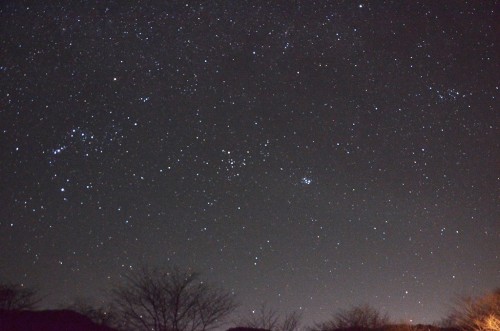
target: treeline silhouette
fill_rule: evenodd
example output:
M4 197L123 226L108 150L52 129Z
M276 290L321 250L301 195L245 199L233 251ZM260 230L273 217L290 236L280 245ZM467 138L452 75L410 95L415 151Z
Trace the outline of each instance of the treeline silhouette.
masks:
M449 315L435 325L421 325L399 324L392 322L388 315L368 305L360 305L341 310L332 315L330 319L310 326L302 326L302 315L296 311L284 315L265 305L258 310L236 319L233 317L238 306L234 295L223 288L203 281L198 273L174 268L153 268L143 267L124 275L124 281L110 291L109 302L105 305L97 307L82 301L77 301L58 310L40 311L36 309L41 300L37 290L16 284L0 284L0 331L162 331L206 331L226 329L233 324L229 331L299 331L350 331L363 330L396 331L400 330L427 331L445 330L450 331L500 331L500 288L483 296L475 298L463 298L457 301Z

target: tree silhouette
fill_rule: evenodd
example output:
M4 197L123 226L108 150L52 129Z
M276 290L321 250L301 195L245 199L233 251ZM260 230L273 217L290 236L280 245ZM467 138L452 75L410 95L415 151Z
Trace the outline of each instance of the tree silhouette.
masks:
M27 288L22 285L18 284L0 284L0 310L23 310L32 309L36 307L40 300L37 297L37 291L31 288Z
M318 323L310 329L312 330L317 331L330 331L339 329L356 328L381 328L389 323L389 318L387 314L383 314L371 306L365 304L352 307L349 309L341 310L333 316L331 320L322 323Z
M282 316L275 310L269 307L265 304L263 304L258 311L252 311L249 315L242 318L235 323L240 327L258 329L264 329L274 331L294 331L298 329L301 323L302 315L295 311Z
M199 274L172 269L164 270L143 267L138 271L131 271L125 277L126 283L114 290L114 301L121 324L133 330L156 331L208 331L220 326L224 321L236 308L234 297L231 293L227 292L222 289L209 286L199 279Z
M500 331L500 287L492 292L477 298L463 298L459 300L449 317L447 319L447 323L455 326L465 331L473 330L478 331Z

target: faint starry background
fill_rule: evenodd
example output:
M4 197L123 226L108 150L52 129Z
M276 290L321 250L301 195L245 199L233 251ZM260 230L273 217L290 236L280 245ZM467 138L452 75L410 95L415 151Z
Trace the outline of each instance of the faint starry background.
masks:
M395 319L431 322L444 317L452 297L463 294L479 294L500 285L499 94L499 1L329 1L153 1L129 6L117 1L26 2L4 0L0 7L1 44L0 51L1 96L0 101L0 278L42 288L47 308L83 296L99 301L125 270L142 265L177 265L198 270L207 278L236 293L244 312L265 302L281 311L302 310L306 323L325 320L334 310L365 302L387 311Z

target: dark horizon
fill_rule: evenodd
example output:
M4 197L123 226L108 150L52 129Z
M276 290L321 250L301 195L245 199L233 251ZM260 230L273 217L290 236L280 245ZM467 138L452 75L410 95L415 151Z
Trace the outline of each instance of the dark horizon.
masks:
M0 66L0 161L0 280L40 287L48 308L83 296L98 302L128 268L176 265L201 272L204 278L234 292L242 302L244 312L256 309L264 302L282 312L297 310L304 313L305 324L326 319L336 310L365 302L402 320L426 324L446 316L448 303L458 296L482 294L499 286L500 272L500 173L499 91L498 2L437 1L255 2L171 2L124 6L116 2L77 1L67 5L5 1L0 6L1 29Z
M223 319L221 326L216 328L217 330L236 329L246 329L265 330L269 329L261 326L250 326L246 323L253 323L251 317L255 315L255 321L260 321L257 316L264 316L262 313L275 317L279 324L290 313L297 312L298 329L305 330L333 320L340 313L345 313L354 309L364 309L368 315L369 309L373 309L376 314L388 320L382 325L389 326L405 325L420 326L431 326L442 329L451 330L460 329L458 325L453 324L455 313L463 312L467 306L463 303L478 302L483 298L494 295L498 296L500 288L497 287L475 296L455 296L443 300L443 305L447 307L443 315L432 321L423 323L419 321L399 319L389 312L371 304L361 303L342 306L333 310L321 320L307 320L307 312L303 310L287 311L279 310L265 302L251 310L245 310L245 300L235 295L233 299L236 304L236 309ZM26 290L31 290L33 294L33 305L28 308L1 310L1 312L17 314L25 312L29 314L33 312L49 313L48 318L52 313L65 315L64 311L76 312L92 319L92 315L79 309L109 310L114 314L113 310L117 297L112 294L119 286L127 284L127 279L122 279L121 283L117 284L112 288L101 292L100 296L77 296L66 293L72 299L62 302L54 302L48 305L51 300L46 300L51 296L44 295L40 288L30 287L17 283L3 283ZM207 283L212 288L228 291L215 283ZM165 270L161 268L142 266L148 269ZM174 266L172 270L189 271L180 269ZM200 277L201 282L205 283L204 277ZM485 306L489 309L495 306ZM45 317L40 320L50 320ZM96 301L96 297L102 299ZM112 326L108 324L101 325Z

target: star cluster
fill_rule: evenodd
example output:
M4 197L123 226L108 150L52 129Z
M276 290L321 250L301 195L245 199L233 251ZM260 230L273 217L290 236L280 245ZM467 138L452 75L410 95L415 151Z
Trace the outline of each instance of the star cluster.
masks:
M196 270L237 294L244 309L255 309L264 301L282 311L303 310L306 322L324 320L336 309L366 301L398 318L429 323L445 315L447 302L458 294L473 294L498 286L500 241L499 171L499 125L498 7L496 2L376 1L302 1L282 2L228 1L171 1L124 5L115 1L76 1L65 4L8 1L1 4L0 95L0 266L3 278L41 287L50 306L82 295L105 300L103 290L117 283L123 271L143 265L175 265Z

